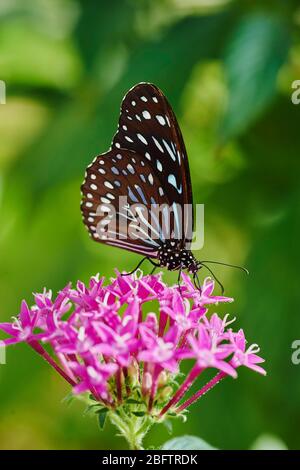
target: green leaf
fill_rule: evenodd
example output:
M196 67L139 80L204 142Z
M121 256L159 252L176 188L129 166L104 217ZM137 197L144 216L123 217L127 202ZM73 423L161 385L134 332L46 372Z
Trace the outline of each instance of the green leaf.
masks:
M166 414L170 417L177 417L178 415L178 413L172 412L170 411Z
M140 405L144 405L145 403L141 401L133 399L129 398L131 399L127 399L126 402L126 404L133 404Z
M139 411L135 412L132 412L132 414L138 417L142 417L145 416L145 412Z
M170 435L171 433L172 435L173 428L173 424L171 420L165 419L162 423L165 427Z
M276 84L278 72L287 57L290 43L290 35L284 20L278 17L260 13L252 13L242 19L234 31L225 54L224 63L229 92L228 105L220 131L222 140L224 141L243 132L264 110L276 93Z
M185 435L186 436L177 437L170 440L165 443L161 448L161 450L216 450L215 448L211 446L203 440L195 436Z
M68 407L71 403L72 403L75 398L75 397L72 391L68 393L62 400L62 402L66 403Z
M105 423L108 410L106 409L102 409L101 411L100 409L98 413L97 411L98 419L98 423L101 430L104 428Z
M287 446L286 445L280 438L275 435L271 434L261 434L255 441L251 446L251 450L288 450Z
M103 411L101 410L107 410L106 408L102 408L101 405L97 404L93 404L88 406L87 406L85 410L84 409L84 413L85 415L92 411L98 413Z
M101 414L106 413L108 412L108 408L99 408L101 409L97 410L97 414Z

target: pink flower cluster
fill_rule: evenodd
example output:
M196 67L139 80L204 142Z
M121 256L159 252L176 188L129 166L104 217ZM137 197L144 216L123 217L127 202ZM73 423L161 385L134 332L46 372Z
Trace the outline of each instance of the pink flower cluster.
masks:
M243 329L235 332L230 328L227 314L222 320L216 313L208 315L208 308L221 302L232 302L231 298L213 295L214 283L210 278L205 279L201 292L196 289L188 276L182 273L182 286L167 286L162 280L162 275L137 275L123 276L118 272L108 285L104 285L104 278L92 277L88 286L79 281L75 290L69 284L53 299L50 291L34 295L35 303L31 308L23 301L19 315L10 323L0 323L0 329L10 336L3 341L6 345L25 341L72 385L74 394L87 392L100 402L113 409L123 404L132 394L133 390L138 390L139 396L145 402L149 415L162 417L169 410L181 412L227 375L236 378L238 367L245 366L265 375L264 369L259 365L264 360L256 354L260 351L256 344L247 348ZM180 406L179 403L194 381L209 367L217 370L215 377ZM174 386L174 379L179 371L181 362L186 359L193 360L193 366L181 385ZM51 345L52 354L47 353L43 343ZM162 395L162 390L167 387L167 391Z

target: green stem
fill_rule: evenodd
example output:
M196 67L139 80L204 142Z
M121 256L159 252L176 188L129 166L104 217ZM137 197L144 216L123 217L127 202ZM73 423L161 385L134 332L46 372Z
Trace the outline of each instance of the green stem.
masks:
M151 425L150 418L146 416L142 418L131 415L130 418L123 412L121 414L111 411L109 414L110 421L117 427L121 434L126 440L128 443L130 450L143 450L142 443L144 437L146 433L149 429Z

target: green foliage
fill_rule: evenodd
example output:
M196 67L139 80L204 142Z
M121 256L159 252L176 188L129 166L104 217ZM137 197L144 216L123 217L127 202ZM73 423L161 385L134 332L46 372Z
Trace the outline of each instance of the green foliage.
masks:
M103 408L97 412L98 423L101 430L104 429L105 424L108 411L107 409Z
M227 139L235 136L245 130L265 108L276 94L276 81L280 68L287 58L290 44L290 32L284 18L270 15L270 12L249 14L242 18L235 28L227 46L225 53L224 64L226 76L228 83L228 105L220 131L222 139Z
M208 444L203 440L195 436L185 435L183 436L171 439L164 444L161 449L162 450L216 450L216 449Z
M82 224L79 208L81 183L86 166L94 156L106 150L116 129L120 101L127 89L139 81L152 81L161 87L174 107L183 131L189 155L195 202L205 203L205 245L198 257L246 265L251 271L247 280L237 272L218 267L214 270L224 284L228 295L235 297L236 302L223 310L237 316L238 325L244 328L250 340L260 343L268 372L266 379L244 370L237 381L227 380L193 406L185 423L170 416L175 436L184 434L199 435L219 448L248 448L262 434L277 435L292 449L300 446L297 424L300 418L299 400L300 376L298 368L291 363L291 344L300 332L298 275L300 218L299 209L300 148L299 131L300 106L291 105L290 85L280 86L282 76L291 80L300 79L299 11L297 2L214 2L214 8L206 8L207 2L177 1L120 0L105 2L78 0L34 0L26 1L4 2L0 9L0 78L7 83L7 105L0 105L0 272L1 322L17 313L22 297L30 303L32 293L47 287L57 291L70 281L86 280L95 272L112 277L114 267L131 270L139 257L91 242ZM83 414L83 403L75 399L69 408L60 402L69 390L26 346L7 349L7 366L0 366L0 401L1 405L0 446L4 449L122 448L124 442L116 437L109 419L100 437L91 418L97 406ZM144 446L158 448L168 437L168 429L156 425L149 433ZM125 404L138 413L144 413L138 396ZM176 274L166 273L166 279L175 281ZM105 413L98 413L102 425Z

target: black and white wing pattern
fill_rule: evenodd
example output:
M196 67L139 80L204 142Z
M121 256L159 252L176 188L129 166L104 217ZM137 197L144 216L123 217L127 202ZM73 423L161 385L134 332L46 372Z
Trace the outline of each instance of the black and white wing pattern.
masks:
M182 136L174 114L162 92L154 85L143 83L137 85L128 92L122 103L118 131L114 137L111 148L107 153L97 156L87 169L85 180L82 186L82 199L81 208L84 222L92 238L96 241L115 246L155 258L162 243L171 240L176 240L176 245L182 248L188 248L192 237L193 223L192 194L188 161Z
M183 232L182 245L186 247L191 239L194 226L192 190L188 160L184 142L176 117L170 105L161 90L153 84L141 83L135 86L125 95L121 107L118 130L113 139L112 144L114 148L125 148L134 151L143 158L148 160L170 200L182 207L187 207L182 220L182 228Z
M84 222L92 238L96 241L115 246L155 258L160 244L167 240L171 239L175 236L179 237L180 229L174 215L174 210L170 213L169 208L172 204L164 190L159 179L149 164L148 160L142 158L133 151L115 148L97 157L87 169L85 181L82 186L83 197L81 207ZM174 227L175 233L171 233L171 227Z

